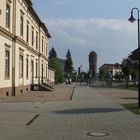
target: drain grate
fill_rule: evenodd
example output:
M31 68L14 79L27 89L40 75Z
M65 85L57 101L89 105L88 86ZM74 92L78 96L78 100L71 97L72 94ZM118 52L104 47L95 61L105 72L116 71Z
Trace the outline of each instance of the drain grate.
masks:
M87 134L88 136L97 137L104 137L109 135L109 133L103 132L88 132Z

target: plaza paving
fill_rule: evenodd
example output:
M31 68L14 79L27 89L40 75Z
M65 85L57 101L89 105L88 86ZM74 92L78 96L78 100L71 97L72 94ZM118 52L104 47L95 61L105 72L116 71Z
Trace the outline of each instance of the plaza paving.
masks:
M140 117L126 110L117 102L113 99L103 93L106 93L105 89L101 88L94 88L83 86L76 85L72 100L62 101L40 102L32 102L4 103L0 103L0 140L61 140L120 140L140 140ZM102 137L92 137L87 135L88 132L101 132L109 134L109 135ZM118 91L113 89L112 89L112 91Z
M15 96L0 96L0 102L5 102L3 103L7 102L11 103L16 102L40 102L55 101L59 101L70 100L72 91L73 91L73 85L57 84L59 85L55 85L55 89L51 91L31 91L27 93L21 93Z

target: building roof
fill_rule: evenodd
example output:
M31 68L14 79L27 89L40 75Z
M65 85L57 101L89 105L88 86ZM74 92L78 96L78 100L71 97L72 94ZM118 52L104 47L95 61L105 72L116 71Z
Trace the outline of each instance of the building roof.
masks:
M34 17L38 23L40 27L42 27L45 33L48 38L51 38L51 36L49 32L48 31L48 30L46 26L41 20L35 11L32 5L33 5L31 0L24 0L28 5L29 6L28 9Z
M117 63L113 64L104 64L100 67L98 68L100 69L104 67L110 67L121 68L122 67L121 64Z
M96 52L92 50L89 54L89 56L92 55L96 55L97 57L97 53Z
M32 5L32 0L25 0L27 4L28 3L30 5Z

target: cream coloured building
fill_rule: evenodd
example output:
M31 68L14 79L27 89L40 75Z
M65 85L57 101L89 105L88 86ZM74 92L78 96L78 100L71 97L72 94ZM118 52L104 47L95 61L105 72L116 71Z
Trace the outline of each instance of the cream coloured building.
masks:
M33 8L31 0L2 0L0 3L0 53L1 51L0 60L0 94L5 96L5 95L9 96L23 93L30 91L32 84L39 84L47 80L48 81L53 78L49 76L48 63L48 41L51 36L50 35L47 28L43 22L40 19ZM54 76L54 71L51 71L53 74Z
M116 63L117 64L103 64L99 69L99 74L101 71L105 71L103 72L109 76L109 78L110 78L114 80L114 77L116 73L118 73L122 72L122 66L120 64Z

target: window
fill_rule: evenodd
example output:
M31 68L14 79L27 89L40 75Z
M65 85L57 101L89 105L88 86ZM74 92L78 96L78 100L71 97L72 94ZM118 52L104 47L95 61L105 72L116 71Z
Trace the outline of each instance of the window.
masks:
M38 33L36 31L36 49L38 49Z
M23 24L24 20L23 19L23 15L21 13L20 20L20 34L23 38Z
M7 49L5 52L5 78L9 78L10 76L10 53Z
M21 54L19 57L19 77L22 78L23 78L23 56Z
M44 41L44 37L42 37L42 53L43 53Z
M32 27L32 47L34 44L34 27Z
M27 55L26 62L26 77L28 80L29 76L29 60Z
M48 66L46 64L46 79L47 77L47 72Z
M8 4L6 4L6 27L9 28L10 28L10 5Z
M36 60L36 79L38 76L38 64Z
M27 29L26 34L27 32L26 37L26 41L29 42L29 22L27 20L26 31Z
M46 57L48 54L47 47L48 49L47 44L46 42L46 44Z

